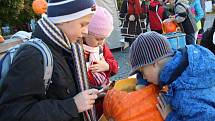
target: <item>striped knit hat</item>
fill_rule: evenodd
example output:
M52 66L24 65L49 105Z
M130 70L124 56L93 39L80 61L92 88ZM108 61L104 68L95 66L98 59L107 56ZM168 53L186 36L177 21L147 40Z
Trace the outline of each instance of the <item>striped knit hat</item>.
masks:
M147 33L143 33L137 37L137 38L133 43L129 51L129 57L130 63L132 67L132 70L130 74L131 75L135 74L138 68L151 64L158 60L174 54L174 53L170 45L165 37L160 34L156 32L145 32Z
M70 21L81 18L82 17L91 13L95 13L92 11L95 11L95 1L93 0L49 0L48 5L47 13L49 20L56 24L57 23L61 23Z

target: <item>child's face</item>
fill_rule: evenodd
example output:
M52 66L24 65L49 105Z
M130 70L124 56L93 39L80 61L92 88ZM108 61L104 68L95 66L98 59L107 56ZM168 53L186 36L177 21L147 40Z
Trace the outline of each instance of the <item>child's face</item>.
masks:
M105 38L106 37L98 37L89 33L86 38L85 41L88 46L95 47L99 47L97 46L103 45Z
M72 44L72 42L76 42L77 40L82 38L84 34L87 34L88 32L88 25L91 19L93 14L88 14L90 15L87 15L78 19L72 21L59 24L56 25L66 34L66 35L70 41Z
M159 70L160 70L158 65L156 64L158 63L154 63L154 64L147 65L138 69L138 71L142 72L142 75L144 79L145 79L150 83L152 83L158 85L159 77Z

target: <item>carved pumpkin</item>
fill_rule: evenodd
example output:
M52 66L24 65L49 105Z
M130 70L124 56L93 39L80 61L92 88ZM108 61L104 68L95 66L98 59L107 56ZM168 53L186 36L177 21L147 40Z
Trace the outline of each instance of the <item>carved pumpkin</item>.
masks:
M162 27L163 33L167 33L176 32L177 28L177 24L173 21L167 20L162 23Z
M33 11L37 14L41 14L46 13L47 9L47 2L44 0L37 0L33 1L32 5Z
M0 43L4 42L4 40L3 36L0 35Z
M157 87L153 85L150 85L146 87L139 90L135 91L129 93L124 91L118 91L120 90L113 89L107 92L107 96L106 94L103 105L104 109L104 114L107 120L122 121L163 121L163 120L156 106L156 105L158 102L157 98L158 94L158 89Z
M137 80L136 82L136 78L130 78L126 79L118 80L115 82L114 89L122 91L131 92L131 91L135 91Z

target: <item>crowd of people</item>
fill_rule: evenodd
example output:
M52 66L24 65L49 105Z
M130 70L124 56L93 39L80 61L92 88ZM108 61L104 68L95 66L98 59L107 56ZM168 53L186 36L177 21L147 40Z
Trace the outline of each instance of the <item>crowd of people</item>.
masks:
M99 119L103 113L103 102L105 94L100 90L103 90L111 84L110 77L116 74L119 68L118 64L104 40L110 35L113 30L113 19L111 14L104 8L96 5L94 0L49 0L48 4L47 15L42 17L37 23L36 27L31 36L32 39L38 38L42 40L49 48L53 56L53 70L49 86L44 85L44 74L43 57L40 51L30 45L19 48L6 75L2 80L0 88L0 121L95 121ZM120 13L120 18L122 21L122 34L130 44L129 53L129 61L132 68L131 75L137 74L138 84L143 85L138 87L138 89L143 88L149 84L154 84L161 88L167 85L168 89L166 93L162 93L165 100L159 101L158 109L165 121L215 121L215 99L214 95L215 91L215 54L215 19L212 26L204 32L203 28L205 19L204 0L195 0L191 1L185 0L171 0L161 1L153 0L149 1L133 0L124 0ZM176 22L181 32L186 33L186 47L177 50L173 50L168 42L167 38L163 36L162 22L166 19ZM200 45L196 44L197 34L204 34ZM169 9L170 5L174 9Z

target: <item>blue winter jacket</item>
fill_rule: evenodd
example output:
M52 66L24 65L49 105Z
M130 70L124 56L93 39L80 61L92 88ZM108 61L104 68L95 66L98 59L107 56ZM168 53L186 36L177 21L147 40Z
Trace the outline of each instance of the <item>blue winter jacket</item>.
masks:
M172 107L173 112L169 113L165 121L215 121L215 55L207 49L203 47L196 45L187 45L188 60L188 64L189 64L181 74L181 75L177 77L175 81L173 81L169 86L169 90L165 95L166 100ZM174 56L164 67L160 74L160 79L162 83L166 83L175 70L177 66L181 61L183 56L181 52L177 51Z

